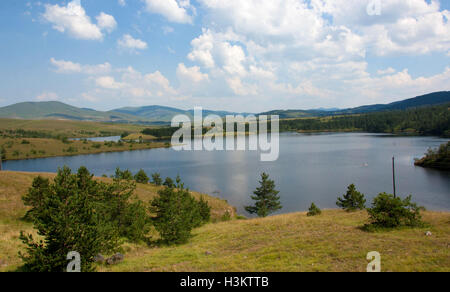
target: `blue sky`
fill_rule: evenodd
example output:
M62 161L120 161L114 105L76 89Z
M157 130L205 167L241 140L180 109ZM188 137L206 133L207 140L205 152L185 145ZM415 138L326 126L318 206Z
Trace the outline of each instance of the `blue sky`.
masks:
M386 103L434 91L450 90L450 1L400 0L199 0L106 0L42 1L1 0L0 7L0 106L26 101L56 100L77 106L108 110L124 106L165 105L188 109L197 106L213 109L254 112L272 109L334 107L346 107L377 103ZM370 15L366 8L371 1L380 7L379 13Z

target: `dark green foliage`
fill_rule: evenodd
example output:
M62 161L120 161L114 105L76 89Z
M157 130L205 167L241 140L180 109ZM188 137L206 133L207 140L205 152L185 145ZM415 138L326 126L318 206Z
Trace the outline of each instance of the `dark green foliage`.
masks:
M114 179L125 180L132 180L134 179L133 175L128 169L124 171L123 171L118 167L116 170L115 175L113 177Z
M321 214L322 212L313 202L310 208L309 207L309 212L307 214L308 217L312 216L316 216Z
M132 200L135 188L134 182L116 179L110 184L96 181L86 168L82 167L73 175L68 167L58 170L58 174L52 183L47 179L39 177L34 180L31 188L23 198L25 205L31 208L26 217L33 222L35 227L44 240L36 242L31 235L22 234L21 239L26 245L26 254L20 254L25 264L23 269L27 271L64 271L68 263L66 259L67 253L71 251L79 252L82 258L82 271L91 271L95 256L100 253L109 253L117 251L120 237L135 241L144 239L149 227L150 220L147 211L142 202Z
M367 210L369 214L371 226L376 227L389 228L393 228L401 226L419 226L422 224L420 211L425 210L424 208L419 206L415 203L410 202L413 197L409 196L403 200L402 199L391 194L381 193L374 200L371 208Z
M198 204L198 208L200 216L201 222L201 223L205 223L210 221L211 219L211 208L208 204L206 200L202 196L199 201Z
M161 177L159 173L155 173L153 174L152 175L152 183L158 186L161 186L162 185L162 181Z
M192 229L198 227L207 222L208 217L205 213L209 206L204 202L195 200L190 194L189 190L183 188L183 184L179 183L176 187L166 187L158 192L158 196L151 203L150 211L155 214L153 221L155 228L159 233L163 242L170 244L181 244L187 242L191 236Z
M280 121L280 131L327 131L350 130L356 130L375 133L385 133L408 132L424 135L429 135L446 136L450 134L450 111L448 110L449 104L429 107L422 107L405 110L393 111L388 111L366 114L347 116L335 116L329 119L322 120L318 118L304 119L292 119Z
M5 160L6 158L6 151L4 147L2 146L0 149L0 156L2 160Z
M29 141L24 139L25 140L22 140L21 144L26 145L30 144L30 142Z
M138 183L147 184L149 182L149 178L145 172L145 171L141 169L134 177L135 181Z
M126 131L122 133L121 136L122 139L130 135L130 133Z
M415 165L430 168L434 168L444 170L450 170L450 142L442 144L437 150L429 149L425 156L425 157L415 162Z
M52 184L47 180L40 178L35 179L29 192L24 196L23 200L26 205L31 207L29 214L38 233L45 238L40 241L35 241L32 235L26 235L22 233L20 237L26 246L26 254L19 254L24 262L23 270L27 271L50 272L64 272L68 263L66 257L69 252L76 251L80 253L82 257L81 267L83 271L91 271L94 256L101 252L108 253L114 251L118 245L118 233L112 222L108 221L101 212L97 212L98 202L92 199L104 186L95 183L87 171L80 169L78 175L71 174L70 168L59 169L57 176Z
M175 184L172 178L168 177L167 177L164 182L163 185L169 188L174 188L175 186Z
M357 191L355 186L356 185L352 184L348 187L347 193L343 195L343 198L338 198L336 205L347 211L352 211L361 210L365 209L365 205L366 201L363 194Z
M254 206L246 206L245 210L251 214L256 214L260 217L266 217L272 213L282 209L282 207L280 203L279 191L275 190L275 185L274 181L269 179L269 175L265 173L262 173L261 178L260 185L253 194L256 196L251 196L252 199L256 201Z

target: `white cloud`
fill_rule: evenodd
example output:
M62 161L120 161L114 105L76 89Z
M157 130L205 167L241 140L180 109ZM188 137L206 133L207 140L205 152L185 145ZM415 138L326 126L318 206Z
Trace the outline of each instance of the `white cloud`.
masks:
M118 0L118 4L123 7L126 6L126 1L124 0Z
M137 50L144 50L148 48L148 47L147 43L139 39L134 39L131 35L127 34L117 41L119 48L125 49L134 52Z
M178 78L182 81L186 81L190 83L198 83L200 82L209 80L209 78L208 74L204 74L200 71L200 67L196 66L191 67L189 68L184 65L186 64L180 63L177 68L177 74Z
M193 10L193 8L190 4L190 0L145 0L146 6L146 10L151 13L159 14L163 16L172 22L179 23L192 23L192 16L188 12L188 10Z
M385 75L392 74L396 72L396 70L391 67L388 68L384 70L378 70L377 73L379 75Z
M55 68L55 72L60 73L78 73L90 75L95 75L106 74L111 71L111 64L107 63L95 65L83 65L69 61L61 60L57 60L51 57L50 62Z
M35 100L40 101L55 101L60 100L60 98L56 93L52 92L44 92L35 98L37 99Z
M86 40L103 40L103 29L110 33L117 25L114 17L106 14L102 12L99 16L97 16L98 23L97 25L91 22L91 18L87 15L79 0L73 0L66 5L68 6L60 6L57 4L53 5L47 4L45 6L45 11L43 14L43 18L47 21L53 24L53 28L63 33L66 32L74 38Z
M116 29L117 25L117 23L114 17L103 12L101 12L99 16L96 17L98 23L98 27L103 30L103 29L107 31L107 32L111 32Z
M103 88L108 89L120 89L126 86L124 83L116 82L114 78L115 77L107 76L103 76L96 79L96 85Z

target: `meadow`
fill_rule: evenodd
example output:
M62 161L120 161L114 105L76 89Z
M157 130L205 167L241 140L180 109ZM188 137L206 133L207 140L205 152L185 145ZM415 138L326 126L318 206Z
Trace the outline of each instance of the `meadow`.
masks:
M178 271L189 272L200 271L204 272L287 271L365 271L368 263L366 256L369 251L378 251L381 255L382 271L450 271L450 214L443 212L424 212L423 216L426 226L419 228L405 228L372 233L364 231L360 228L367 222L368 216L365 211L350 213L339 210L325 210L320 216L308 217L302 212L274 216L262 219L245 219L236 216L235 209L225 201L207 196L207 200L212 208L212 218L215 223L210 223L193 231L193 236L187 244L176 246L150 246L144 243L138 244L125 243L122 247L126 261L113 266L98 265L97 271ZM26 210L20 198L26 192L36 174L13 172L0 172L0 271L14 271L22 264L17 254L23 247L18 237L21 230L33 233L32 225L22 220ZM155 196L159 187L138 184L136 195L146 203ZM226 213L230 213L231 221L223 221ZM55 174L39 174L45 177L52 178ZM426 231L431 231L432 236L426 236ZM102 180L110 180L106 178L98 178ZM197 197L202 195L194 192Z

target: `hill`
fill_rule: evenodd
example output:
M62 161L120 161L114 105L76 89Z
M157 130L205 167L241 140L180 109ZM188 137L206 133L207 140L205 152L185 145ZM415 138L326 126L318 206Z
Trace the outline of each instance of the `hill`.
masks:
M183 114L192 117L195 111L191 110L184 110L171 107L159 106L155 105L139 107L126 107L104 112L86 108L79 108L59 102L53 101L51 102L28 102L20 103L0 108L0 118L25 119L37 120L38 119L49 119L110 122L121 123L135 123L155 125L167 125L175 115ZM429 94L388 104L384 104L370 105L347 109L338 110L334 109L296 110L274 110L260 114L271 115L279 115L281 119L334 116L343 115L369 113L396 110L401 110L419 107L436 105L450 102L450 91L443 91ZM240 113L224 111L204 110L202 114L207 115L213 114L223 117L237 114L248 115L248 113Z
M347 109L337 110L276 110L264 113L270 115L279 115L281 119L297 118L314 117L333 116L355 114L361 114L387 111L400 110L404 110L413 108L437 105L448 103L450 103L450 91L443 91L428 94L404 100L387 104L381 104L369 105Z
M91 121L116 122L121 122L138 121L139 119L133 116L113 111L105 112L97 111L90 109L83 109L68 105L61 102L53 101L48 102L29 102L19 103L1 108L0 109L0 118L25 119L61 119L68 120Z
M125 255L125 261L115 266L98 266L99 271L166 271L201 272L296 271L365 271L368 263L366 256L369 251L379 251L382 259L381 265L382 271L450 271L450 261L448 255L450 236L450 214L442 212L425 212L423 218L430 227L370 233L362 231L360 227L367 222L367 212L348 213L338 210L325 210L321 216L307 217L305 213L297 213L274 216L263 219L237 220L209 224L194 231L192 239L185 245L167 247L163 246L149 246L145 244L125 244L123 248ZM0 271L14 271L21 263L16 253L22 248L18 235L20 231L32 232L32 226L20 219L26 213L21 198L37 174L13 172L0 172L0 260L4 263L0 267ZM235 211L223 200L207 197L213 209L213 217L218 218L227 210ZM146 202L155 195L157 187L149 185L138 185L137 195ZM432 231L432 236L425 236L426 231ZM50 178L55 174L40 174Z
M175 108L153 105L154 106L132 107L128 107L116 109L113 111L116 112L136 116L145 120L153 122L170 122L175 115L186 115L192 119L194 115L194 110L183 110ZM220 111L207 110L203 110L203 115L207 115L214 114L224 118L227 115L234 115L239 114L234 112ZM243 115L247 115L245 112Z

